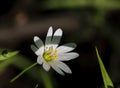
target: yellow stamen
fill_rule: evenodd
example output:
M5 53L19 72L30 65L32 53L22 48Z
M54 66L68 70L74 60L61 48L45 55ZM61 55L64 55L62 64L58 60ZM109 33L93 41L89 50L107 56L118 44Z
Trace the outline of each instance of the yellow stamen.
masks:
M55 60L57 57L57 53L58 55L57 50L53 50L53 48L50 48L50 49L44 52L43 57L45 60L46 61L48 62L49 61Z

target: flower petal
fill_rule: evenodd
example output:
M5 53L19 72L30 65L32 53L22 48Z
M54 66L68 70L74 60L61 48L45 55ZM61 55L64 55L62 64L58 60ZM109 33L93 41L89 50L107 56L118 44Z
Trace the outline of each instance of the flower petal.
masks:
M66 44L65 44L57 48L59 54L65 53L73 50L76 48L76 44L74 43L68 43Z
M43 46L39 48L35 53L37 56L42 55L43 55L44 51L44 46Z
M53 33L53 28L51 27L50 26L46 37L45 44L51 44L52 37Z
M61 75L65 75L61 69L57 66L56 65L54 62L54 61L50 62L49 63L49 64L55 71Z
M37 47L39 48L43 46L44 45L41 39L37 36L35 36L34 39L34 41Z
M43 68L47 71L49 71L50 67L48 63L46 62L43 63Z
M56 60L65 61L66 61L77 58L79 55L78 53L72 52L70 53L58 54L58 58L57 56Z
M41 65L43 63L43 59L40 54L37 58L37 63Z
M71 74L72 72L70 68L64 63L60 61L55 61L55 64L61 69L65 72Z
M45 49L47 49L48 45L51 44L52 37L53 33L53 28L51 27L50 26L46 37L45 44Z
M56 48L58 45L61 39L63 33L61 29L60 28L56 30L53 37L51 44L53 44L53 49L57 49Z
M33 52L36 52L38 49L36 46L32 45L31 46L31 50L32 48Z

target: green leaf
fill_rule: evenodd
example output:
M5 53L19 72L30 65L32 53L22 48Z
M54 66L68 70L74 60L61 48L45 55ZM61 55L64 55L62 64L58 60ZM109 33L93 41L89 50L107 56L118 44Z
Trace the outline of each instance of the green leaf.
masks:
M8 59L14 56L20 52L18 51L13 51L3 50L0 54L0 61Z
M100 67L100 68L102 75L105 88L110 88L108 87L114 88L114 86L105 68L100 56L98 51L97 47L95 47L96 51L96 53Z

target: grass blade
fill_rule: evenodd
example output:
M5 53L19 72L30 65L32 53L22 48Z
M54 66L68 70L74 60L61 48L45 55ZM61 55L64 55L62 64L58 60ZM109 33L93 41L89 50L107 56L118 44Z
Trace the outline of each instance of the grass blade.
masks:
M100 67L100 68L102 75L105 88L110 88L108 87L114 88L114 86L105 68L100 56L98 51L97 47L95 47L96 53Z

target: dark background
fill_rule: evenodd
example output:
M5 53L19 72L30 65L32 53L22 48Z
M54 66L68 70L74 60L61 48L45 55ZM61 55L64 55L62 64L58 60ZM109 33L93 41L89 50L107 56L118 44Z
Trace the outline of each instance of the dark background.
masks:
M2 61L0 63L0 88L34 88L37 83L39 83L39 88L97 88L103 88L103 83L101 74L95 51L95 46L97 46L101 57L104 64L115 86L115 88L119 88L120 78L120 25L120 0L89 0L91 1L85 0L1 0L0 3L0 48L3 49L20 50L20 54L10 60ZM33 38L35 35L39 36L44 41L46 36L47 31L50 26L53 26L54 31L59 28L63 29L64 33L60 45L70 42L74 42L77 44L77 48L74 51L79 53L81 55L75 59L65 63L70 67L73 72L74 73L70 75L66 73L66 76L62 76L58 74L52 69L48 72L45 72L40 65L37 66L30 71L27 72L13 83L9 83L10 79L12 78L20 72L31 64L36 62L37 57L30 48L30 45L33 44ZM46 76L43 76L40 70L42 70L43 74L48 75ZM52 86L48 86L50 80ZM47 76L48 76L49 80L47 80ZM44 83L44 78L46 80Z

